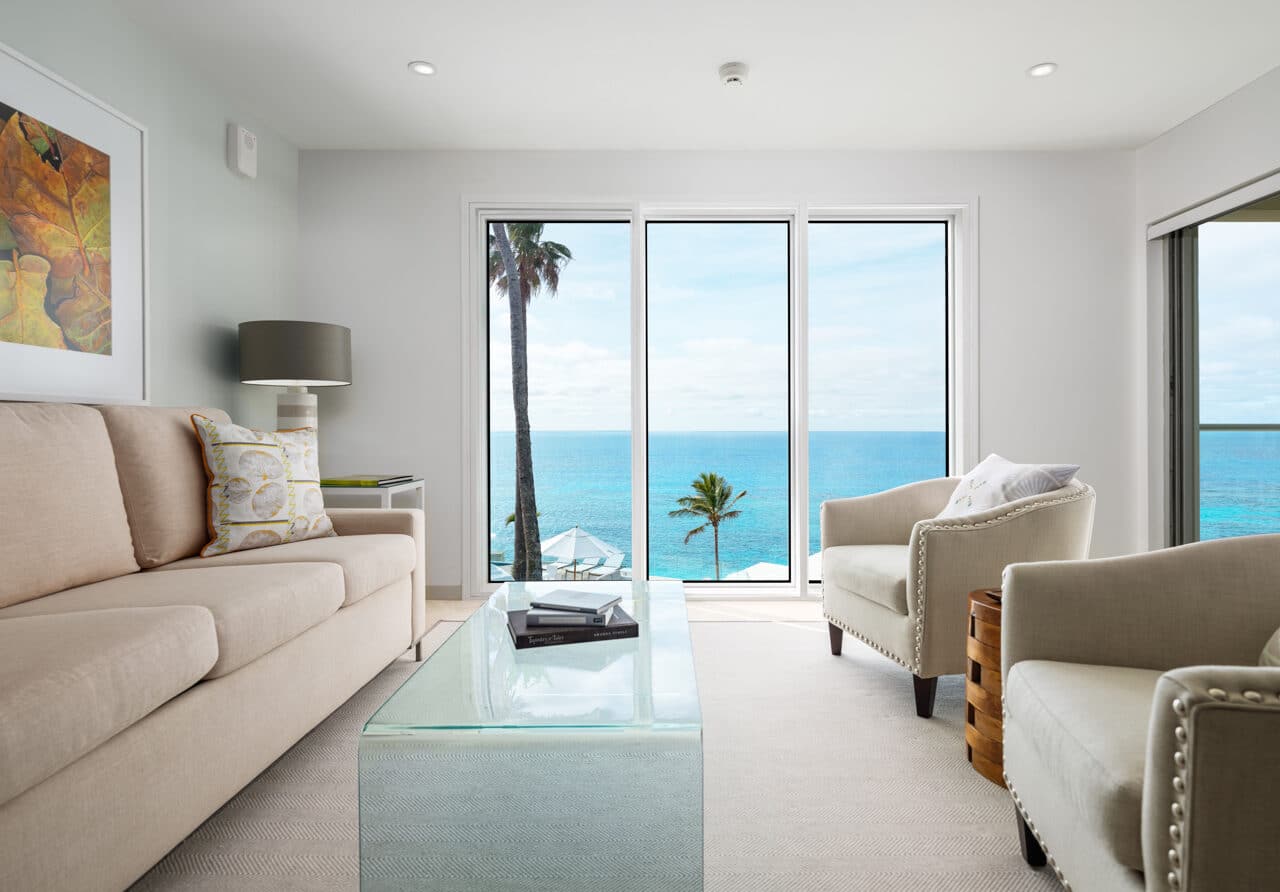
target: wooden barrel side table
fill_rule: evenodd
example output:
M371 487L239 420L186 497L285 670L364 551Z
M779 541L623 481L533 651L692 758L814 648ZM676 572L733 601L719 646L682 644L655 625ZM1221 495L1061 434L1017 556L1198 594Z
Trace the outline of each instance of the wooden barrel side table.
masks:
M997 589L983 589L969 594L970 612L967 644L966 703L966 724L965 733L967 757L976 771L1003 788L1003 746L1001 656L1001 591Z

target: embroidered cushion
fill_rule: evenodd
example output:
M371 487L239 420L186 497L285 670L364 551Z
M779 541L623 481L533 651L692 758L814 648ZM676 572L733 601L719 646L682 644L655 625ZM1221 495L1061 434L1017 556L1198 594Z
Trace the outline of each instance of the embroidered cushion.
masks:
M991 454L961 479L948 503L936 517L941 518L957 517L996 507L1022 498L1051 492L1068 484L1079 469L1079 465L1042 465L1013 463L996 454Z
M319 481L316 429L270 432L258 431L228 422L219 422L195 413L190 418L202 445L206 471L209 479L207 502L211 541L200 551L202 557L302 540L336 535L330 520L326 515Z

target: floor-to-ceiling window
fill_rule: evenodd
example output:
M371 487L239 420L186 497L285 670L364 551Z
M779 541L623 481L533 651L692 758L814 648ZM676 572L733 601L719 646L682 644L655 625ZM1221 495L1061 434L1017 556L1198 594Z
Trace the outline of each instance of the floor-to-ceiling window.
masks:
M582 581L646 578L682 580L713 592L810 592L820 577L820 503L946 474L955 449L950 402L954 391L953 256L955 218L944 214L863 221L831 211L809 220L799 208L760 213L649 212L615 207L596 220L569 211L478 214L473 268L484 296L487 363L471 373L483 389L485 425L473 434L484 472L468 476L472 514L468 567L479 563L477 535L487 539L482 584L515 579Z
M1181 528L1175 526L1175 540L1211 539L1280 531L1280 196L1273 196L1179 234L1175 244L1181 255L1174 273L1181 303L1176 309L1180 318L1181 398L1181 435L1173 438L1183 451L1174 460L1184 471L1175 482L1175 502L1182 514Z
M489 339L489 579L531 578L527 564L515 565L533 554L548 574L574 578L618 578L631 568L631 471L630 226L624 222L515 222L489 223L488 315ZM518 497L532 497L537 528L527 531L525 549L517 549L517 534L525 532L516 508ZM525 308L521 327L508 278L508 261L513 265ZM520 476L519 427L529 429L529 468Z
M790 452L789 421L790 231L788 222L652 222L647 224L648 482L648 562L650 576L695 581L765 582L790 580Z
M941 221L841 221L811 223L808 230L809 486L809 579L821 579L819 512L823 500L870 494L914 481L947 475L948 460L948 225Z

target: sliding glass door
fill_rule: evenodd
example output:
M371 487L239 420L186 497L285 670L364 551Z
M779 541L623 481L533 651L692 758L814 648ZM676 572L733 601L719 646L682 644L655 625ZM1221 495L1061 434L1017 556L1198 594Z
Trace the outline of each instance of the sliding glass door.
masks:
M791 580L790 539L790 228L787 222L650 222L646 229L648 396L648 560L650 577L690 581L783 582Z
M489 341L489 581L550 576L618 578L629 572L631 548L630 226L625 222L514 222L489 223L488 313ZM527 499L534 511L516 511L519 500ZM522 456L522 429L528 432L528 452ZM516 273L514 290L509 284L508 261ZM521 294L524 310L513 299L513 290Z
M809 536L808 579L821 580L819 516L823 500L865 495L912 482L948 474L948 226L942 221L856 222L814 222L809 225L808 340L809 374Z
M1182 471L1175 480L1174 542L1280 532L1280 196L1275 196L1175 235L1175 336L1180 342L1175 353L1176 426L1174 466Z

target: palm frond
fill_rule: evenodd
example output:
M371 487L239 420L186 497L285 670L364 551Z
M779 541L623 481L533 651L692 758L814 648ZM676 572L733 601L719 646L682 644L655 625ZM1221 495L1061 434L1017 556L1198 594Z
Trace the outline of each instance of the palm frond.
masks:
M691 530L684 536L684 544L688 544L691 539L697 535L704 533L710 524L704 524Z

